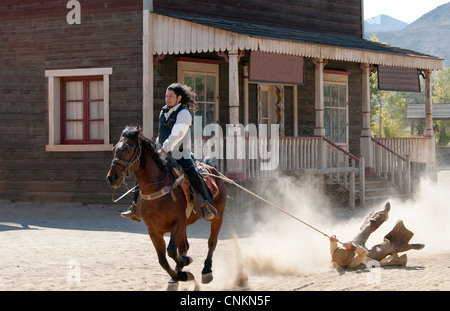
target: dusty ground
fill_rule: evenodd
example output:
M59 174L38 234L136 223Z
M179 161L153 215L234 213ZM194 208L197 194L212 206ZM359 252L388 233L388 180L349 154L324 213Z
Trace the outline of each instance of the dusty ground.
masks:
M421 215L415 216L413 205L404 224L416 234L412 242L423 242L427 245L424 250L408 252L408 266L397 268L363 268L355 271L334 269L329 263L328 240L283 215L273 214L268 218L254 216L240 212L228 211L214 258L214 281L207 285L199 284L199 290L268 290L272 291L315 290L450 290L450 248L435 246L443 242L448 246L448 217L450 208L447 193L441 191L442 199L430 207L420 206ZM69 204L47 204L0 201L0 290L101 290L134 290L166 290L168 277L159 265L145 226L142 222L137 224L120 217L119 213L124 210L124 206L109 206ZM321 218L312 217L318 212L313 209L301 215L344 239L357 232L362 220L369 211L334 210ZM187 268L200 280L202 266L207 250L208 224L201 221L187 229L191 247L189 253L195 261ZM447 190L450 183L450 171L439 174L439 186ZM194 290L194 282L180 284L179 290ZM248 281L236 282L242 273L247 276ZM417 200L419 205L430 201L429 197ZM386 224L386 228L382 229L381 237L388 232L390 224ZM394 222L398 215L393 212L392 218ZM445 227L433 232L441 224ZM425 222L426 228L417 228ZM277 222L278 218L282 219L281 225ZM394 201L392 210L397 209ZM398 214L407 213L402 209ZM431 191L430 196L438 196ZM233 231L238 239L233 239Z

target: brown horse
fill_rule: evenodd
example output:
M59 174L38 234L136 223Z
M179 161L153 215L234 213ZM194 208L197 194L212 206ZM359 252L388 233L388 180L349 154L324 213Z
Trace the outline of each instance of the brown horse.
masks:
M196 222L201 216L197 213L191 213L188 219L186 215L187 202L183 191L180 186L174 185L175 178L168 166L167 156L157 150L153 142L142 135L140 127L126 127L123 131L120 139L113 149L114 157L107 178L111 187L118 188L130 173L134 173L141 193L140 199L141 213L143 219L148 228L149 235L156 250L159 262L162 267L170 276L173 282L193 280L193 275L189 272L182 271L183 267L188 265L193 261L187 254L189 247L186 232L187 226ZM219 215L212 220L210 236L208 240L208 252L202 272L202 283L208 283L212 281L212 257L218 240L218 236L222 223L227 197L227 190L222 179L214 178L220 191L212 203ZM172 191L156 199L148 200L141 197L157 192L166 187L174 186ZM170 232L170 239L167 249L167 253L176 262L176 268L172 269L166 258L166 244L164 240L164 234ZM214 175L218 175L218 171L213 167L209 167Z

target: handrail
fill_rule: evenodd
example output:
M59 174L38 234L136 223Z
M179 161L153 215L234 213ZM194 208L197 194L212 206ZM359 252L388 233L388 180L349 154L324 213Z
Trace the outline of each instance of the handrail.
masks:
M406 161L406 159L394 151L392 150L388 147L383 144L376 139L372 137L371 140L377 144L391 153L399 158L403 161Z
M336 144L325 137L322 137L323 140L335 148L342 152L346 155L353 159L357 162L359 162L359 159L355 156L350 153L341 147Z
M394 151L376 139L372 137L371 140L374 144L374 165L375 173L401 190L405 194L409 196L411 191L410 182L410 155L408 152L405 157Z

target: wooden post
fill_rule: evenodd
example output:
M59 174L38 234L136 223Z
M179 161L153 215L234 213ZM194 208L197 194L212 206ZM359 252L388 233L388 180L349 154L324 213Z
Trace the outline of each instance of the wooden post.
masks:
M293 130L294 128L293 135L294 137L298 137L298 86L294 84L293 89Z
M437 173L436 169L435 148L436 143L435 140L435 134L433 128L433 120L432 83L431 79L432 77L432 70L425 70L425 114L426 127L424 135L426 137L430 137L429 142L429 147L428 145L429 150L427 162L427 166L428 174L434 178Z
M239 54L237 50L229 51L228 58L229 56L229 124L234 125L239 125L239 83L238 70Z
M142 107L143 111L143 133L146 137L151 138L153 137L153 104L154 96L153 85L154 81L153 68L153 46L152 25L153 18L152 14L149 10L144 8L143 13L143 103Z
M352 171L348 174L350 175L349 186L349 206L350 210L353 210L355 206L355 171ZM345 172L344 175L345 176L346 176ZM354 162L353 158L352 161Z
M432 72L431 70L427 70L425 74L425 115L426 127L425 131L424 136L429 137L433 137L434 135L433 127L432 104L432 84L431 80Z
M360 153L364 156L365 160L365 166L370 168L374 166L373 159L373 145L371 139L372 137L370 127L370 64L361 64L362 76L362 128L360 140Z
M243 102L244 108L243 106L244 112L244 126L247 126L249 123L249 91L248 87L249 87L248 83L249 71L249 66L248 62L244 62L246 63L242 63L243 67Z
M321 57L320 59L315 59L314 63L316 64L315 73L315 110L316 120L314 132L314 135L323 137L325 136L324 119L324 89L323 91L324 83L324 61Z
M324 118L324 89L323 91L324 83L324 72L325 61L321 58L316 59L312 59L315 65L315 123L314 135L316 136L325 137ZM318 168L327 168L327 146L324 140L320 140L318 148L317 160L318 164ZM324 185L323 180L319 181ZM320 177L323 178L323 176Z
M360 208L365 208L365 163L364 156L360 156L359 166L360 172L360 182L359 180L360 186Z
M236 131L232 133L237 133L237 136L245 134L243 133L238 133L239 121L239 82L238 69L239 55L238 50L233 50L228 52L229 64L229 126L234 128ZM237 154L243 150L238 150L238 148L245 148L245 146L239 146L239 142L240 140L236 137L234 137L234 151L231 159L227 159L227 176L232 179L243 179L245 175L243 165L243 159L238 159Z

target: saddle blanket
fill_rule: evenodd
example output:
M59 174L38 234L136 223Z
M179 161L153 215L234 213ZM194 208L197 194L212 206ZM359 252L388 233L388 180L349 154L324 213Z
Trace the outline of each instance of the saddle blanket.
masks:
M186 213L186 217L189 218L192 212L196 213L195 203L193 194L194 192L187 176L182 183L182 189L186 199L187 204ZM213 177L201 175L204 179L214 198L218 195L219 189ZM208 168L203 165L203 163L197 162L196 167L200 174L204 173L208 173L213 174ZM172 170L176 179L183 173L181 167L178 168L172 167Z

